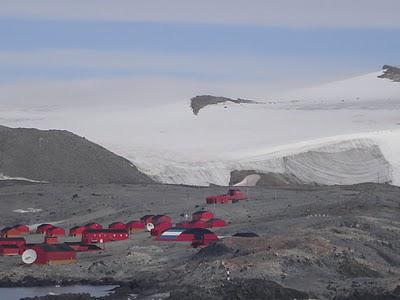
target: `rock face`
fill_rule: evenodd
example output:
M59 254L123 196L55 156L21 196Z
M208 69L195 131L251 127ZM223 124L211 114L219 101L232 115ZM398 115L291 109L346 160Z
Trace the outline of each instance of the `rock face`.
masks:
M380 78L384 78L389 79L396 82L400 82L400 68L398 67L388 65L384 65L383 67L384 73L378 77Z
M44 131L34 129L16 128L16 129L0 126L0 173L3 178L25 178L31 180L58 183L147 183L154 182L148 176L142 173L127 160L109 151L102 147L72 133L65 131L54 130Z
M251 104L255 104L260 103L252 100L239 99L241 98L236 99L236 100L224 97L220 97L209 95L200 95L202 96L197 96L191 99L191 107L193 111L194 114L197 115L201 109L209 105L214 105L219 103L230 102L238 104L243 103Z

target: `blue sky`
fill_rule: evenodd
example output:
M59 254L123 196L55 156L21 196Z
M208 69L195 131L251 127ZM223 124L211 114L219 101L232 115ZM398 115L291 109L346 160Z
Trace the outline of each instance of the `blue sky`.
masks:
M195 86L197 82L201 88L194 88L192 93L207 92L207 84L210 84L209 93L218 92L239 97L261 97L268 89L304 86L377 70L384 64L398 64L400 49L400 21L392 20L395 12L400 6L396 1L349 1L284 0L281 5L268 1L220 1L218 5L207 0L208 6L201 7L194 1L169 1L165 2L155 1L150 5L135 1L80 1L58 1L57 7L51 1L45 0L35 6L30 1L14 0L4 4L0 11L0 91L3 85L10 91L10 84L17 90L38 81L46 88L56 81L68 84L82 80L127 80L150 80L149 84L159 80L174 81L177 89L188 81ZM257 91L247 95L249 87L257 85ZM286 10L291 3L293 10Z

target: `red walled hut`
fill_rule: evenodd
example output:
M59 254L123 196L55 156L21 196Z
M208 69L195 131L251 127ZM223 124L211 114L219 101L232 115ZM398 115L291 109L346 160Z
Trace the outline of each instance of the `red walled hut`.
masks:
M126 230L126 224L125 224L121 222L114 222L110 224L109 224L108 228L110 229L121 230Z
M126 224L126 230L128 230L130 232L141 231L145 229L145 224L143 222L138 220L133 220L135 221L131 221Z
M129 234L127 230L102 229L97 230L91 229L92 230L87 230L83 232L82 237L82 242L86 244L95 243L103 243L116 241L125 240L129 238Z
M157 224L153 226L155 227L150 231L150 232L152 236L157 236L161 234L164 231L172 227L172 223L164 222L160 223Z
M237 188L230 188L227 193L222 195L210 196L206 198L207 205L208 204L224 204L233 202L234 203L243 200L247 200L247 196L243 193Z
M219 240L218 236L217 236L211 231L207 229L201 228L190 228L192 229L188 229L183 232L177 237L176 241L191 242L193 247L203 246L207 245L211 242Z
M5 245L15 245L21 248L25 246L26 242L24 238L20 237L16 237L12 238L0 238L0 246Z
M51 224L42 224L38 226L36 232L40 234L47 234L47 231L51 228L56 227Z
M53 265L64 264L68 264L76 262L76 253L73 248L66 244L37 244L29 247L29 249L33 249L36 252L37 256L35 264L48 264Z
M72 228L69 231L69 235L72 236L78 236L82 235L82 234L87 228L84 226L76 226Z
M49 236L65 236L65 230L63 228L59 227L52 227L54 228L49 228L46 233Z
M21 248L20 248L16 245L3 245L1 246L0 247L0 256L4 256L19 255L21 252Z

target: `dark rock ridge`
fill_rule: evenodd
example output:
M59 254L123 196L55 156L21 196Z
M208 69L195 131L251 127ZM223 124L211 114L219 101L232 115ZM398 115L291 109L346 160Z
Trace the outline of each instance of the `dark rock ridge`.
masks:
M239 98L235 100L230 98L214 96L210 95L201 95L195 97L191 99L191 107L195 115L198 115L199 111L203 108L209 105L214 105L220 103L230 102L238 104L244 103L249 104L259 104L262 102L259 102L251 100L241 99Z
M127 160L113 153L98 145L67 131L53 130L43 130L20 128L10 128L0 125L0 174L15 178L26 178L32 180L59 183L82 183L86 184L97 183L153 183L152 179L142 173Z
M396 82L400 82L400 68L398 67L393 66L389 65L384 65L383 68L384 72L382 75L378 76L380 78L384 78L389 79Z

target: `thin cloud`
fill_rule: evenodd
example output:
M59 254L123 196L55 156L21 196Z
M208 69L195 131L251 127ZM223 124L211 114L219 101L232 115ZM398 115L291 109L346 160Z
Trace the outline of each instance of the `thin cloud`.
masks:
M189 0L155 0L151 1L119 0L112 1L106 0L63 0L59 1L49 0L34 1L26 0L11 0L1 2L0 17L7 18L19 18L65 20L79 20L88 21L92 20L111 21L156 22L191 23L238 25L273 26L284 27L327 27L344 28L348 27L359 28L400 28L400 21L398 14L400 7L400 1L396 0L281 0L234 0L205 0L201 1Z

